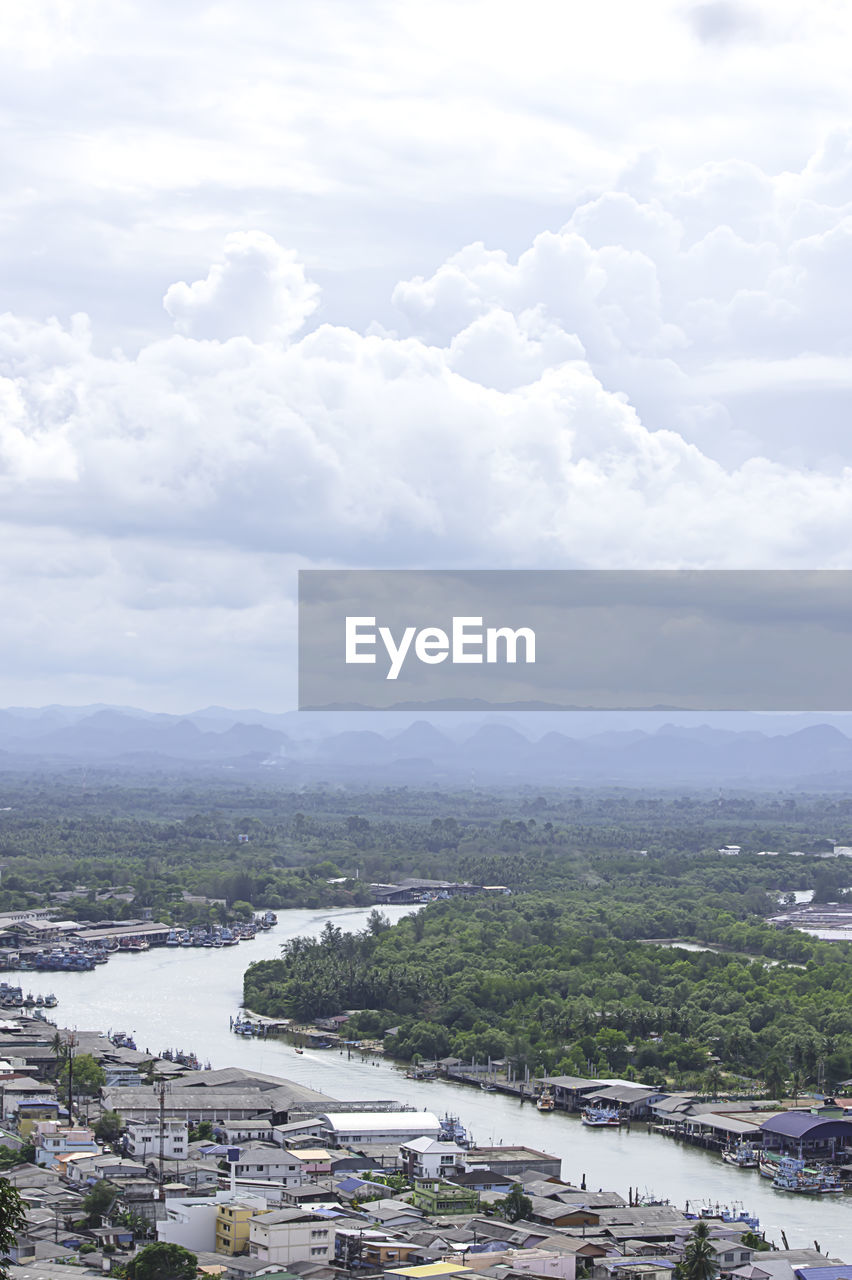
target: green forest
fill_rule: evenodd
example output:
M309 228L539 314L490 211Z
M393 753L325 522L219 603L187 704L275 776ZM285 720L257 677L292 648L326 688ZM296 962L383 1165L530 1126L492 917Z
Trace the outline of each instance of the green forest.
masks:
M852 1074L852 1009L849 1002L849 945L821 943L801 933L775 930L750 910L734 887L710 898L700 878L681 877L671 885L620 882L613 872L593 888L434 903L389 928L377 912L364 934L346 936L329 924L319 941L296 939L284 945L282 959L252 965L245 977L245 1002L256 1011L308 1021L319 1015L359 1009L347 1024L346 1036L384 1036L386 1050L401 1058L507 1058L518 1071L599 1074L716 1090L724 1074L742 1087L835 1083ZM690 938L719 949L688 951L644 941L669 936Z
M812 889L816 901L837 901L851 892L852 859L819 857L836 843L852 845L852 797L780 792L731 794L598 788L441 791L400 787L364 790L320 786L293 791L281 785L150 776L129 782L92 769L57 777L0 775L0 911L50 903L79 919L134 919L146 907L167 923L270 908L368 905L375 899L369 884L416 876L506 887L507 891L433 903L389 929L379 913L363 936L346 936L330 927L318 942L289 942L280 959L250 967L245 979L245 1002L260 1012L303 1020L352 1010L352 1036L384 1037L389 1051L404 1059L452 1054L466 1059L508 1058L517 1069L607 1072L651 1081L778 1086L834 1085L852 1074L849 948L771 926L767 919L793 890ZM684 950L658 944L676 938L710 950ZM718 853L726 845L742 846L738 858Z

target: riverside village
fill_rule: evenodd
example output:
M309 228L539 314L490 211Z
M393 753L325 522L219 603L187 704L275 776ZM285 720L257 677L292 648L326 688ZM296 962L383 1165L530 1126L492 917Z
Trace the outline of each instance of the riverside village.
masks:
M191 1054L153 1054L123 1034L64 1029L51 1024L43 1010L9 1010L0 1027L0 1146L5 1178L24 1198L26 1221L6 1255L10 1274L23 1280L78 1280L82 1273L123 1275L128 1262L156 1243L188 1250L201 1277L327 1280L338 1275L386 1276L398 1280L546 1277L556 1280L663 1280L688 1275L697 1248L712 1275L732 1280L852 1280L852 1231L846 1251L772 1236L748 1208L751 1179L764 1180L785 1202L841 1203L852 1184L852 1098L808 1098L807 1105L709 1101L620 1081L559 1076L526 1081L526 1114L601 1130L600 1139L628 1125L699 1146L736 1169L742 1181L742 1203L676 1203L679 1189L591 1186L582 1170L531 1144L498 1140L479 1146L459 1116L411 1107L392 1098L332 1098L304 1084L247 1067L199 1068ZM417 1066L423 1081L447 1077L487 1093L517 1089L497 1064L467 1064L452 1059Z

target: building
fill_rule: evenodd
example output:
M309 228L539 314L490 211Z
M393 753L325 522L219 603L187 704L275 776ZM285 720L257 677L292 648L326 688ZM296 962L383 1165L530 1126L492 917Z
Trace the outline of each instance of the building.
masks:
M263 1208L259 1207L257 1198L251 1197L243 1203L238 1199L230 1199L225 1203L217 1204L215 1218L215 1252L225 1255L231 1256L247 1253L249 1248L250 1223L255 1214L266 1212L265 1204L261 1201Z
M479 1193L473 1189L446 1182L439 1178L416 1179L411 1199L413 1205L422 1210L428 1217L461 1214L472 1214L477 1212L479 1207Z
M334 1252L335 1264L348 1270L382 1270L389 1266L403 1264L420 1252L420 1246L392 1238L382 1230L339 1228L335 1231Z
M438 1141L429 1137L421 1137L400 1145L400 1155L403 1170L409 1178L439 1178L454 1170L456 1165L463 1164L466 1151L453 1142Z
M544 1178L561 1179L562 1159L528 1147L507 1145L505 1146L480 1146L468 1148L465 1154L465 1164L467 1168L485 1166L495 1175L499 1174L511 1178L535 1175Z
M437 1138L441 1131L441 1124L432 1112L375 1112L363 1111L321 1114L323 1140L333 1146L397 1144L421 1137Z
M130 1157L145 1162L149 1157L159 1158L161 1153L165 1159L182 1160L187 1159L188 1149L188 1126L186 1121L173 1118L164 1118L162 1124L162 1153L161 1149L161 1125L159 1119L155 1121L132 1119L127 1121L124 1141L125 1149Z
M233 1197L230 1192L223 1191L213 1196L195 1197L169 1197L165 1204L165 1217L156 1220L157 1240L179 1245L195 1253L214 1252L217 1246L217 1232L225 1249L219 1251L231 1256L229 1248L230 1242L243 1236L241 1229L224 1230L225 1226L236 1228L239 1222L222 1217L220 1230L219 1213L221 1209L236 1205L250 1214L265 1211L266 1203L262 1197L243 1194ZM246 1230L243 1250L246 1246L247 1234Z
M832 1159L845 1148L852 1146L852 1119L835 1117L823 1118L810 1112L790 1110L771 1117L763 1122L760 1127L764 1146L767 1151L779 1151L800 1159Z
M32 1134L32 1140L36 1149L36 1163L44 1167L59 1168L59 1161L61 1157L80 1154L100 1154L100 1147L95 1139L93 1130L88 1128L63 1126L54 1120L36 1122Z
M303 1178L303 1165L298 1156L271 1144L252 1143L240 1149L239 1161L235 1164L235 1175L239 1178L274 1181L290 1186L299 1186Z
M260 1262L287 1266L297 1262L328 1263L334 1248L334 1225L328 1217L294 1207L281 1209L252 1217L249 1226L249 1254Z

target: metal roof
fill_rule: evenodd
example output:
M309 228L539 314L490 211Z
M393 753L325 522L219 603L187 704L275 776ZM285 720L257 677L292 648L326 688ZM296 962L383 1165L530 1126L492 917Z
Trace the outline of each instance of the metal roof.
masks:
M826 1119L808 1112L788 1111L772 1117L763 1122L760 1127L763 1132L797 1139L802 1138L828 1138L837 1137L852 1140L852 1119L836 1118Z
M327 1128L338 1131L356 1131L360 1133L401 1131L406 1132L421 1129L440 1131L441 1125L436 1116L430 1111L417 1112L345 1112L322 1114L321 1118Z

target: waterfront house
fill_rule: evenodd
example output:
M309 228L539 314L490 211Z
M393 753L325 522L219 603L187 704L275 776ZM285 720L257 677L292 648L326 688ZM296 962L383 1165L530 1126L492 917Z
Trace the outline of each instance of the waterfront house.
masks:
M765 1150L776 1151L802 1159L832 1159L846 1148L852 1146L852 1119L832 1117L827 1119L807 1111L790 1110L771 1117L760 1125Z
M323 1140L335 1147L398 1143L407 1142L420 1137L437 1138L441 1130L441 1123L434 1114L428 1111L416 1112L355 1111L320 1114Z
M617 1110L622 1118L630 1120L649 1115L653 1104L662 1100L669 1095L660 1090L637 1085L610 1085L588 1093L584 1095L584 1100L589 1103L603 1106Z

